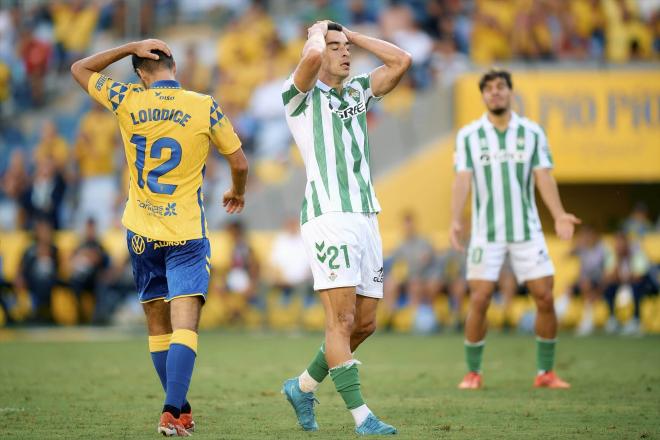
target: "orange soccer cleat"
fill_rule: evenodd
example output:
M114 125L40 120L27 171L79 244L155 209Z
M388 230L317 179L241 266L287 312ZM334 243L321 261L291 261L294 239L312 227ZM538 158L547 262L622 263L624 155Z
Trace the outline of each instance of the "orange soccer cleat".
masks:
M180 416L179 420L181 424L182 424L186 431L190 432L194 432L195 428L195 423L192 416L192 413L181 413Z
M482 386L482 377L480 373L474 372L471 371L465 375L462 381L458 386L459 389L480 389Z
M552 371L550 371L537 375L534 382L534 387L537 388L566 389L570 389L571 385L561 379Z
M184 427L180 420L174 417L171 413L167 412L163 412L161 415L160 420L158 427L158 432L166 436L179 436L183 437L191 435Z

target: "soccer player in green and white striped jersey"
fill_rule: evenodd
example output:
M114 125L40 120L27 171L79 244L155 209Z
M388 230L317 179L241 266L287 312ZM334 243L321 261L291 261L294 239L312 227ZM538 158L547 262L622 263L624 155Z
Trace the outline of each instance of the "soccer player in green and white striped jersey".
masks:
M467 276L470 292L469 311L465 325L465 348L468 372L458 387L462 389L481 388L481 364L486 332L486 314L505 256L509 255L515 275L520 283L525 283L536 303L537 367L536 387L569 388L569 384L559 379L553 371L557 326L552 294L554 269L548 253L535 202L534 189L535 185L554 219L556 233L562 240L570 239L579 220L563 208L555 181L551 173L553 163L545 134L538 124L511 111L512 81L509 71L491 70L481 77L479 85L487 111L481 118L462 128L457 135L455 155L456 178L453 189L450 240L455 249L461 250L461 216L472 186L472 217L471 238L467 256Z
M371 181L370 158L366 113L373 104L396 86L411 63L410 55L392 44L351 31L335 23L324 21L310 27L301 59L295 71L284 84L282 96L288 125L301 152L306 167L307 181L301 214L301 232L307 251L314 279L314 288L319 292L326 315L325 341L307 369L300 376L284 382L283 391L294 408L300 425L306 430L318 430L313 409L315 400L314 392L322 380L329 374L354 418L357 434L395 434L396 430L373 415L362 398L357 365L352 353L374 331L377 304L383 295L383 270L382 247L376 215L381 210ZM370 73L349 78L351 44L375 54L384 64Z

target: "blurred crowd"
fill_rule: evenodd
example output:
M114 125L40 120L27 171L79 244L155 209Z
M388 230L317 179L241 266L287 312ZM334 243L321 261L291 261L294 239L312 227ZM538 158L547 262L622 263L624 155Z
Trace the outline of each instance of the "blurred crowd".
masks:
M111 259L98 238L118 226L129 183L115 117L91 101L76 88L67 70L72 62L94 51L142 37L160 36L174 47L178 77L183 87L214 95L233 122L254 166L252 185L275 183L285 168L300 165L281 108L281 85L298 61L310 23L328 18L360 31L392 41L413 55L413 67L401 84L370 117L376 124L382 113L405 113L419 92L436 84L450 85L463 72L495 62L606 62L657 61L660 53L660 0L316 0L310 1L206 0L198 3L179 0L16 1L0 0L0 231L31 230L33 242L23 256L16 280L0 280L4 309L14 319L53 320L53 298L75 297L77 321L108 323L134 289L129 261ZM218 155L210 155L204 187L207 216L211 230L226 228L232 244L230 262L214 272L206 315L213 323L274 321L299 314L269 315L269 310L306 309L309 326L323 317L314 295L295 220L289 220L273 243L271 257L258 260L241 223L228 223L219 202L230 177ZM448 249L437 249L417 232L413 216L403 219L402 243L389 257L384 268L386 299L381 324L432 332L440 326L460 326L467 291L463 256ZM652 288L653 268L634 238L660 227L660 218L655 225L642 207L627 220L611 247L603 245L596 231L586 227L579 234L573 254L581 261L580 276L570 294L583 299L587 310L577 329L587 335L595 326L590 307L604 297L613 311L618 297L630 298L635 310L628 332L639 324L639 302ZM54 240L54 231L75 230L80 245L63 262ZM509 270L503 270L498 297L506 309L521 293ZM351 63L356 73L371 70L378 61L356 49ZM127 64L117 80L136 81ZM618 322L608 321L608 329L618 329ZM61 277L62 263L68 276Z
M184 87L216 96L235 126L254 164L253 185L275 183L291 165L301 165L285 122L280 101L280 85L296 66L310 22L327 18L393 42L410 52L414 60L409 76L370 118L378 120L378 111L405 114L417 92L439 82L450 85L456 76L476 65L502 61L558 60L627 62L633 60L657 60L660 47L660 0L427 0L330 0L301 1L215 0L188 2L173 0L143 0L139 2L95 0L17 2L11 0L0 2L0 175L0 230L30 229L35 214L47 216L55 228L82 228L87 218L93 218L102 232L117 224L126 185L125 166L113 116L90 105L90 101L78 91L68 75L69 64L96 49L143 36L163 36L177 49L178 75ZM225 221L217 203L229 176L221 161L212 156L205 190L212 228L220 227ZM352 64L355 71L367 71L376 66L374 58L356 49ZM194 28L196 37L182 36L178 30ZM135 82L132 72L126 70L126 77L116 79Z
M18 272L12 281L0 280L0 314L17 323L100 324L118 324L141 320L142 314L137 303L130 262L124 252L112 259L99 236L96 223L89 219L79 234L72 249L60 249L51 224L47 217L39 215L35 220L31 242L21 256ZM314 291L306 252L299 230L299 219L293 215L266 244L255 240L240 221L227 222L220 242L227 255L213 266L208 296L202 323L203 327L231 326L244 328L299 329L323 329L323 309ZM640 202L614 233L605 237L589 224L578 229L570 251L553 257L559 272L570 272L565 263L575 263L575 277L556 287L556 307L563 328L574 328L578 335L587 335L602 327L605 332L637 335L643 332L642 304L650 297L656 305L647 306L646 331L660 331L660 301L656 300L660 284L660 265L647 256L641 243L647 235L660 233L650 221L648 208ZM418 232L414 215L406 214L403 218L397 246L386 254L382 273L385 296L378 315L379 328L385 330L431 333L439 330L460 331L466 316L468 296L465 255L444 245L440 246ZM531 332L534 327L534 306L524 286L518 285L508 261L501 272L488 317L491 326Z

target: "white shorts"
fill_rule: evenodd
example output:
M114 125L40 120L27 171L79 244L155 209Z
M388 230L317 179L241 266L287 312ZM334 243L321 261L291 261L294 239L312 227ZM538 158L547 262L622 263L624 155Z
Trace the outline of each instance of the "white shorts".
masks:
M482 280L495 281L499 280L499 274L508 252L513 271L519 283L554 275L554 268L543 236L540 235L528 241L511 243L492 243L475 240L469 246L467 258L467 280Z
M355 286L358 295L381 299L383 295L383 267L382 244L376 214L329 212L310 220L301 226L301 232L310 264L314 280L314 290L321 290Z

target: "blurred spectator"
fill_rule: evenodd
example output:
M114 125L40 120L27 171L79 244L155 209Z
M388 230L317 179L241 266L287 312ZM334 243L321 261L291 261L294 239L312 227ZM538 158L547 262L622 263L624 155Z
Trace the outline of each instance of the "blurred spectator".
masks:
M27 165L22 150L14 149L11 154L8 167L3 176L2 176L0 196L0 229L11 230L17 229L18 225L23 223L23 219L21 218L20 201L28 189L30 184L27 169Z
M648 233L652 231L653 226L650 217L648 207L645 203L639 202L634 207L627 219L625 219L622 228L624 233L635 238L641 238Z
M434 258L435 271L436 277L432 278L430 287L431 291L446 293L449 299L453 322L457 327L461 324L460 315L463 302L467 295L468 289L466 278L466 263L464 254L450 248L437 254Z
M111 224L113 218L112 213L117 190L116 189L114 156L118 130L117 124L114 117L103 107L97 103L93 103L92 109L81 120L78 137L74 149L74 153L80 177L79 196L79 203L77 211L77 226L81 227L89 218L94 219L100 233L105 232Z
M606 20L602 2L599 0L575 0L570 3L570 18L573 31L573 38L571 42L577 52L579 58L588 58L600 60L604 57L605 42L605 32Z
M582 319L578 326L577 331L577 335L587 335L593 332L594 327L593 316L593 310L595 302L602 297L603 289L603 277L605 269L605 264L607 252L599 234L593 227L586 225L580 228L575 237L575 245L571 253L579 258L580 266L579 277L573 288L573 295L582 295L584 302L584 306Z
M226 226L231 240L230 264L225 279L225 289L227 293L241 295L249 303L254 304L258 302L258 294L260 267L253 250L248 243L243 224L239 221L233 221Z
M31 187L24 194L21 201L22 207L26 215L23 226L29 228L37 217L48 220L53 228L58 229L62 226L61 217L61 208L64 197L66 186L63 176L57 169L54 161L46 157L37 159L36 169Z
M18 51L23 62L25 71L28 77L31 104L35 106L40 106L44 104L45 98L45 79L51 54L51 48L48 43L37 38L32 29L26 26L21 31L18 46Z
M518 7L514 25L512 29L511 41L513 54L518 58L529 60L541 59L542 60L549 60L554 58L554 45L552 32L550 27L551 11L547 6L545 2L527 2L522 7Z
M281 89L285 78L276 76L274 61L266 64L266 80L254 90L249 108L250 114L255 118L257 131L255 137L256 154L261 158L282 161L287 160L291 137L282 109L281 98L282 94Z
M649 59L653 49L653 32L648 25L641 20L638 7L638 2L634 0L602 0L607 22L606 30L607 52L607 59L614 62L626 62L630 60Z
M54 26L54 34L56 43L57 61L57 67L59 71L63 71L68 70L72 62L83 57L89 46L98 21L99 9L95 2L90 2L82 0L72 0L65 2L61 1L53 2L51 6L50 11Z
M353 26L358 26L368 24L373 24L377 23L379 10L377 2L372 0L350 0L348 7L348 22Z
M34 240L22 256L18 273L14 282L16 289L20 291L25 290L29 293L32 303L33 319L37 322L52 322L51 305L51 297L53 289L59 284L58 274L60 265L58 252L53 239L53 230L49 220L40 218L36 221L34 229Z
M9 67L0 57L0 117L5 116L6 113L4 109L5 108L5 104L11 97L12 92L11 85L11 72Z
M415 19L413 12L409 7L403 5L395 7L398 9L393 12L393 17L389 20L385 21L389 27L386 36L392 40L394 44L407 51L411 54L413 62L409 73L416 88L424 88L430 85L431 80L430 69L431 56L433 51L433 41L430 36L421 29L419 24Z
M42 129L42 137L34 152L34 156L35 162L46 160L52 162L58 172L64 172L66 166L69 160L69 146L65 139L58 133L57 127L51 119L44 122Z
M98 289L109 265L109 257L98 239L95 219L89 218L86 223L83 240L74 252L71 258L71 272L69 283L77 298L80 299L83 293L91 294L96 299L98 296Z
M135 294L135 284L132 269L128 255L126 255L117 261L112 261L113 264L107 269L106 273L97 289L95 301L94 315L92 319L92 323L102 325L110 323L115 313L121 304L128 298L132 300Z
M605 272L605 282L607 286L604 295L610 309L610 317L606 325L606 331L612 333L616 331L619 325L615 312L617 303L634 303L634 313L632 319L623 324L622 334L635 335L641 333L640 320L640 303L644 296L658 291L658 287L651 274L652 265L639 244L631 241L624 232L618 232L615 237L613 252L610 252L606 261Z
M476 0L476 8L473 17L473 24L471 50L471 59L478 64L489 64L495 61L508 60L512 55L512 48L511 39L517 12L516 2L512 0Z
M207 66L200 61L198 56L197 45L193 43L186 45L184 61L178 75L178 78L181 84L184 89L191 90L200 93L208 93L211 85L211 72L208 66Z
M312 291L311 273L303 240L300 234L299 221L298 217L293 217L286 220L283 231L275 237L270 257L270 265L274 272L274 285L282 290L286 298L290 298L294 296L306 297L308 292Z
M414 308L421 304L428 304L432 302L434 293L429 287L431 280L436 279L433 264L433 247L427 239L418 234L415 219L412 213L404 214L403 223L404 237L402 242L390 257L393 267L393 276L387 277L384 284L385 298L391 309L395 308L401 293L407 294L410 305Z

